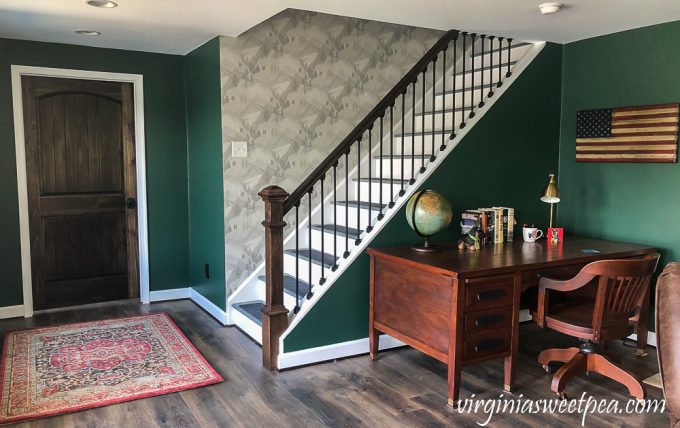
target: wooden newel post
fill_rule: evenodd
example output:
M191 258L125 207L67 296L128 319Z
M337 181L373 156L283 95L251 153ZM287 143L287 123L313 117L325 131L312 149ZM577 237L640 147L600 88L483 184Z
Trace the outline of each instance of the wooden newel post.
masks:
M283 203L289 195L286 191L277 186L270 186L258 192L265 204L265 219L262 223L265 228L265 264L266 286L266 300L265 305L262 309L262 340L263 362L264 367L270 370L276 370L278 364L279 342L280 337L288 325L288 311L284 304L284 275L283 229L286 225L283 219Z

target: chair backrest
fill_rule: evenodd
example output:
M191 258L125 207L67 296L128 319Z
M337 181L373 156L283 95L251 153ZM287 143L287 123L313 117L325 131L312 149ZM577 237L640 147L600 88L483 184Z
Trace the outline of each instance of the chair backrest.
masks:
M596 340L598 339L603 325L610 326L620 324L624 329L627 325L629 319L638 310L649 289L651 278L656 269L660 254L654 253L639 259L615 260L604 260L591 263L582 268L582 272L598 277L598 285L593 316L593 327L595 331Z

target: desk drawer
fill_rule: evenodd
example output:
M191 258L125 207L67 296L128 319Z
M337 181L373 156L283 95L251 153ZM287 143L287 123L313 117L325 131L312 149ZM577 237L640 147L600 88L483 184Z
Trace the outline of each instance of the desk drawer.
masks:
M470 312L466 312L464 316L464 333L466 337L483 333L493 330L505 327L510 327L512 324L512 319L513 309L511 305L507 307L489 309Z
M484 359L487 357L508 355L511 345L511 328L492 331L472 337L466 337L463 349L463 362L472 362L479 359Z
M486 309L512 305L513 301L514 275L497 275L492 276L473 278L469 278L465 280L465 306L466 310Z
M568 279L572 278L579 273L582 268L586 264L575 264L571 265L561 266L551 268L537 269L522 272L522 284L523 290L532 286L538 286L539 282L541 276L549 277L559 279Z

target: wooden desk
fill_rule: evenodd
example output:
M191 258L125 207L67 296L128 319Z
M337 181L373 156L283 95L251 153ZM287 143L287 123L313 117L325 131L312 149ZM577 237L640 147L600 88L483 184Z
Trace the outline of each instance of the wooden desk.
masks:
M408 246L367 249L371 259L369 342L371 360L377 359L379 333L386 333L448 365L448 404L452 405L458 398L462 366L498 358L505 358L504 390L511 391L517 354L520 299L521 292L528 287L538 284L539 275L565 277L572 277L587 263L602 259L639 257L657 251L652 247L569 236L561 245L549 245L545 239L533 244L520 241L483 247L479 252L460 252L455 244L446 245L446 250L438 253L422 253L414 251ZM583 253L583 249L601 251L596 254Z

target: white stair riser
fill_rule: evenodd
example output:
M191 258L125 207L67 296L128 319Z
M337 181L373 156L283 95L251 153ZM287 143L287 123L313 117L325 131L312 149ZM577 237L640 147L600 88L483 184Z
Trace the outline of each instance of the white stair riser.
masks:
M325 240L324 245L325 252L329 254L333 254L333 247L334 237L333 233L323 232L313 229L312 234L312 244L315 249L321 249L321 240L323 236ZM338 234L335 241L336 253L340 258L345 251L345 234ZM347 248L351 251L355 244L356 235L350 235L347 241ZM363 237L367 223L366 225L367 219L364 215L362 219L362 231L361 236Z
M445 116L440 112L434 114L434 128L432 123L433 113L426 112L425 114L419 113L418 116L420 118L424 117L425 132L431 132L433 129L438 135L439 139L441 139L441 130L444 129L448 130L451 129L452 123L452 113L448 112ZM453 123L458 127L463 119L468 120L469 112L469 108L467 108L464 116L462 111L455 113L455 120ZM416 122L416 135L423 130L423 122L422 119ZM445 128L443 125L445 120Z
M285 254L284 259L284 272L294 277L295 277L295 269L296 259L293 255ZM309 262L299 257L299 279L309 283ZM321 277L321 266L314 263L312 263L312 273L311 282L312 286L317 285L319 280ZM330 272L330 269L325 269L325 276L327 277ZM304 292L306 293L307 289L305 288Z
M528 45L517 48L511 49L510 56L510 61L513 62L518 61L527 51L531 47ZM482 67L482 55L478 55L481 51L481 46L475 46L475 52L476 54L473 61L469 56L468 59L468 67L472 62L475 67ZM491 56L488 49L488 42L485 51L483 65L490 66ZM508 54L507 55L506 44L504 41L503 45L502 58L502 63L506 63ZM498 51L492 53L494 65L498 63ZM497 49L498 42L494 40L494 49Z
M441 94L437 95L435 101L435 112L445 107L449 111L452 107L455 99L455 107L461 107L463 102L463 92L457 92L454 100L454 94L449 92L445 95ZM471 98L471 91L467 88L465 95L466 106L469 106ZM489 87L488 82L485 82L485 87L483 93L485 98L487 98L489 93ZM475 91L475 99L479 100L482 93L482 89L478 88ZM427 105L426 111L432 111L431 105ZM495 79L492 89L495 91ZM451 91L450 86L447 86L447 91Z
M292 311L295 306L295 298L287 293L285 291L284 293L284 305L285 307ZM260 300L264 301L265 299L266 285L263 281L259 281L258 287L262 290Z
M352 228L357 228L357 210L360 211L361 224L364 228L368 219L368 209L363 209L365 208L358 209L354 207L349 207L346 213L346 207L343 205L338 205L337 218L333 217L332 207L329 213L325 214L327 224L331 224L336 223L343 226L348 226ZM375 206L376 209L372 210L371 218L373 219L377 218L379 211L377 210L378 206L378 201L376 201ZM382 198L386 198L384 194ZM344 250L344 243L343 248Z
M353 185L351 193L351 199L356 200L369 201L369 187L371 188L370 199L373 202L380 202L380 183L376 181L373 182L363 181L361 182L352 182ZM395 180L391 190L390 186L390 182L389 178L385 177L382 184L383 194L383 202L386 203L390 201L390 193L391 191L394 197L395 201L400 189L400 181ZM409 183L405 183L403 185L405 189Z
M475 71L474 73L468 72L465 74L456 76L456 89L463 89L463 82L465 82L465 87L468 88L472 86L472 77L474 74L474 82L475 86L479 86L482 82L481 79L483 75L484 80L484 84L488 84L491 79L498 79L498 70L495 66L493 69L481 71ZM507 71L507 66L504 66L501 72L501 78L504 79ZM477 97L477 103L479 100L477 95ZM447 87L451 88L448 84ZM462 69L457 71L462 71Z
M429 163L430 153L432 150L431 145L425 149L427 154L424 161L422 155L414 155L414 159L412 159L411 155L404 155L403 162L403 175L402 172L402 160L400 156L388 158L374 159L374 165L373 169L375 176L378 176L382 165L383 177L387 177L391 176L395 178L404 178L408 179L412 178L412 171L414 171L417 177L420 167ZM435 154L439 152L440 140L435 139Z
M423 143L422 145L423 138L421 134L416 134L413 140L415 143L413 148L412 145L412 136L408 136L404 137L404 145L403 150L404 154L409 155L413 152L417 156L422 154ZM433 134L431 133L425 133L424 142L425 140L425 154L429 156L431 151ZM442 130L434 134L436 154L438 152L442 142ZM395 141L394 154L399 156L402 152L401 141L401 136ZM444 130L444 142L448 145L450 134L450 130ZM450 118L447 122L447 127L450 127Z

